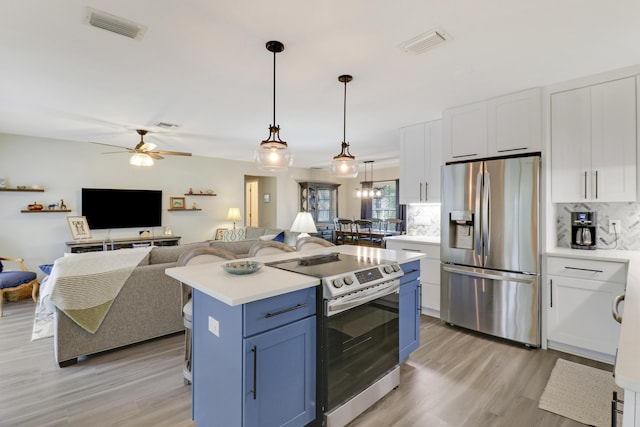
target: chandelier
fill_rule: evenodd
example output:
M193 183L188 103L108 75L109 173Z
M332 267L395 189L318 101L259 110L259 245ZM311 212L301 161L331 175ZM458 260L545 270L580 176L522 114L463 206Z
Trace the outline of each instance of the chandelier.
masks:
M354 197L361 199L365 199L378 198L382 196L382 190L379 188L374 188L373 171L373 165L374 161L364 161L365 175L365 179L362 183L362 189L354 189ZM371 179L369 182L367 179L367 166L370 165L371 173Z

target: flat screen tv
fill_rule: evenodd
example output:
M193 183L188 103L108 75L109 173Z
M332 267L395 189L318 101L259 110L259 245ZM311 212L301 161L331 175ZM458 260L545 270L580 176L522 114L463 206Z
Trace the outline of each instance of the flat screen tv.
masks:
M148 227L161 226L162 206L162 190L112 189L90 188L82 188L82 215L86 217L90 229L102 229L125 228Z

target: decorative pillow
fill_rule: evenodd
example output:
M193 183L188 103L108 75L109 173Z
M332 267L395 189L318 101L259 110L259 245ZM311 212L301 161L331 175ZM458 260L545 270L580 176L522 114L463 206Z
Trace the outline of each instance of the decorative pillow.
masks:
M284 241L284 231L281 232L273 238L273 240L279 242L283 243Z
M276 234L271 234L267 235L264 235L259 237L259 239L263 241L272 240L276 237Z
M223 232L222 241L225 242L244 240L245 238L245 230L244 228L242 229L238 229L226 230Z
M257 239L265 234L277 234L275 233L265 233L265 229L261 227L255 227L249 226L244 229L245 231L245 239Z
M44 272L46 275L50 275L53 267L53 264L46 264L42 265L39 265L40 270ZM1 272L1 268L0 270Z
M0 272L4 271L3 270L3 265L1 261L0 262Z

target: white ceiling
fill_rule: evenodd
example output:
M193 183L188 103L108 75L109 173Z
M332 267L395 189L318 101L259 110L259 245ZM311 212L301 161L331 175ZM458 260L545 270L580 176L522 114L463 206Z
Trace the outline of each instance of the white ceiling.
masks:
M159 144L158 150L190 151L198 155L250 161L259 141L266 139L273 114L273 56L264 46L269 39L284 42L285 50L277 56L276 120L294 155L295 167L325 167L340 150L343 128L343 84L336 80L340 74L353 74L354 80L347 85L347 140L359 161L398 157L397 128L415 123L440 118L446 108L537 86L543 86L640 63L640 0L561 0L314 0L230 0L102 0L84 1L0 0L0 132L79 141L93 141L133 148L139 139L134 130L142 127L151 131L146 140ZM148 27L141 42L83 24L87 5ZM450 41L420 55L405 54L398 46L418 34L438 27L450 34ZM179 129L165 130L152 126L159 121L180 124Z

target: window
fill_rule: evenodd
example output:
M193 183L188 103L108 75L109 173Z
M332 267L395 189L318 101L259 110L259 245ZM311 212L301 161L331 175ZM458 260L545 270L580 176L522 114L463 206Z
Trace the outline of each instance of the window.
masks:
M381 197L370 199L362 199L361 206L361 218L377 218L385 220L392 218L398 218L397 213L398 215L397 181L393 181L376 181L373 183L373 187L380 190L382 194Z

